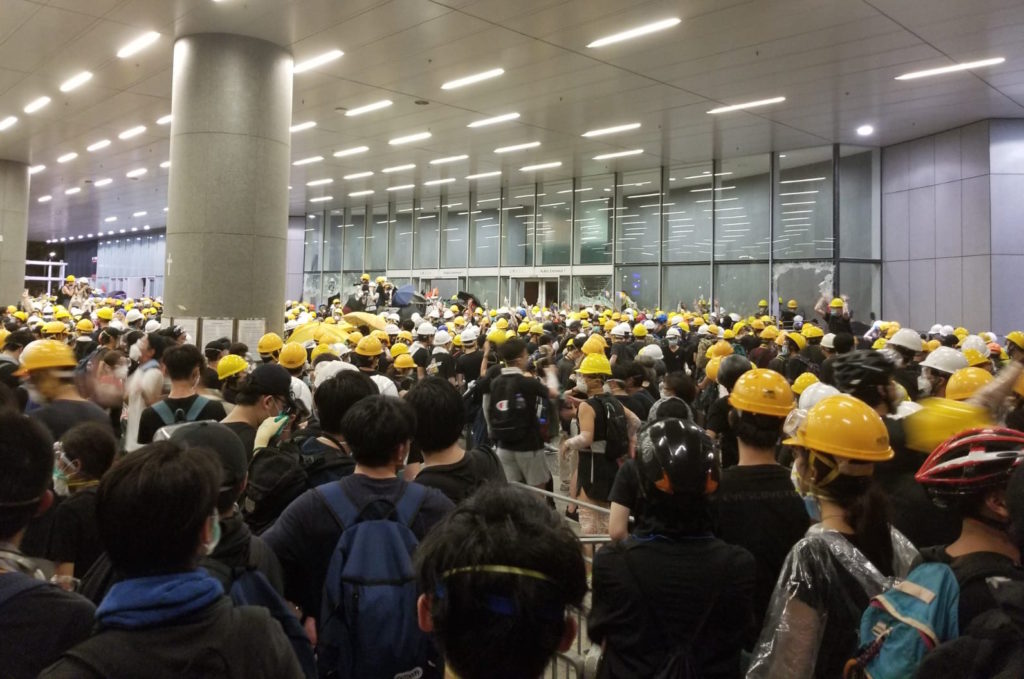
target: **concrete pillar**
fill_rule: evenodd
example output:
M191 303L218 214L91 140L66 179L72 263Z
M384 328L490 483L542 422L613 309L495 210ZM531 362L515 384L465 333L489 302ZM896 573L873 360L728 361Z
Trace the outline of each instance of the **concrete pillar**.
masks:
M25 287L25 266L27 246L29 186L28 166L24 163L14 161L0 160L0 305L17 304Z
M166 307L173 317L207 317L265 318L268 329L280 331L285 293L293 58L283 47L262 40L229 34L194 34L177 40L174 49L165 292Z

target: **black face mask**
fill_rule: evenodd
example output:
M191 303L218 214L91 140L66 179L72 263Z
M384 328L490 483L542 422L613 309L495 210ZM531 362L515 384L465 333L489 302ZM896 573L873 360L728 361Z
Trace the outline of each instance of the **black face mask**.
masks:
M261 361L265 364L272 363L274 360L273 356L268 355L265 355L261 356Z

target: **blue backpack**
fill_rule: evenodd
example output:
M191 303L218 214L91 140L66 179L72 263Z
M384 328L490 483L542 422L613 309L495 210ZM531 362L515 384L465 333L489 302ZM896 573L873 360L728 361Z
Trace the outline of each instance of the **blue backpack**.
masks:
M333 482L316 488L343 530L330 561L325 581L318 640L318 662L321 677L357 677L364 679L403 677L415 678L436 675L436 655L429 637L419 629L416 608L417 596L412 559L418 540L411 527L427 493L427 487L409 483L396 505L384 500L376 500L359 509L348 497L341 483Z
M914 568L902 582L891 589L874 597L861 617L860 636L861 646L854 658L847 662L843 675L844 679L900 679L912 676L924 655L939 644L959 636L958 624L960 587L952 569L942 563L925 563Z

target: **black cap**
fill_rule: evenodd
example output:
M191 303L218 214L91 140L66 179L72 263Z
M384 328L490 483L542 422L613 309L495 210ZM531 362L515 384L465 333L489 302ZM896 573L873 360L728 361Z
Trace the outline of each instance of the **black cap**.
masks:
M221 490L229 490L235 488L245 479L247 472L247 458L245 448L240 438L229 427L214 421L198 421L179 428L172 434L170 440L186 447L204 447L216 453L223 470L223 479Z
M269 395L287 397L291 397L291 376L286 369L277 364L261 364L253 370L248 379L249 385L261 395Z

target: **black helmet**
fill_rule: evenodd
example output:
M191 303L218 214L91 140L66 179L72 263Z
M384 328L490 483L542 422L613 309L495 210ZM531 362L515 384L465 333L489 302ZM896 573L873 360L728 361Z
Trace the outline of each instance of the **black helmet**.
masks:
M845 393L853 393L865 386L884 386L889 384L896 366L882 353L872 350L857 350L837 357L833 366L835 385L839 390Z
M674 418L669 418L648 424L638 433L637 450L637 465L641 493L646 499L657 493L679 496L684 495L703 495L712 493L717 487L720 474L720 459L713 442L703 428L692 422Z
M717 382L728 391L731 391L734 385L741 375L750 370L753 366L751 362L744 356L736 354L732 354L722 358L717 375Z

